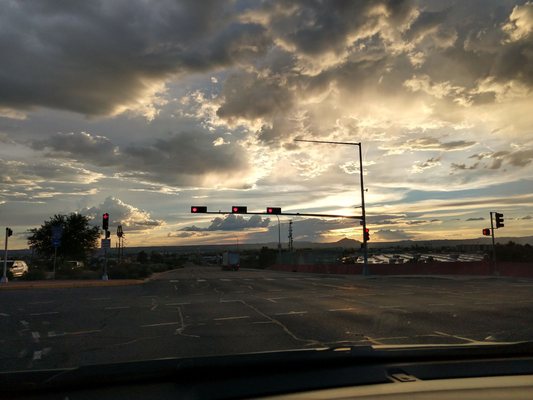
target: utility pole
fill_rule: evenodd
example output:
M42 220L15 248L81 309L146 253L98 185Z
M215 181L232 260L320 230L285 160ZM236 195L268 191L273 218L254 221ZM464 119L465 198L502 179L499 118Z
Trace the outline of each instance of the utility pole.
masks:
M362 216L363 238L363 252L364 260L363 271L363 275L369 275L368 260L368 250L366 220L365 205L364 194L365 190L364 187L363 174L362 151L362 146L361 142L347 142L325 141L311 140L295 139L295 141L301 142L320 143L325 144L342 145L359 146L359 155L360 177L361 200Z

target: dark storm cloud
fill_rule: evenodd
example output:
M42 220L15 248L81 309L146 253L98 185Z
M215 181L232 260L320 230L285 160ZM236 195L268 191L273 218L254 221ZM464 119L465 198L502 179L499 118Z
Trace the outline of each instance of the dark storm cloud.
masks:
M128 145L122 148L113 145L109 139L88 133L82 133L56 134L44 140L34 141L32 145L34 149L43 150L51 157L78 160L100 167L112 167L119 175L149 182L154 182L172 185L196 185L201 186L204 176L211 174L222 177L226 176L231 177L239 172L245 182L243 171L248 171L248 160L242 148L236 144L213 146L213 136L202 132L184 132L167 138L157 139L149 143Z
M311 1L301 0L281 3L271 2L266 3L265 9L272 19L270 28L274 35L294 47L299 51L310 56L326 52L340 52L344 50L347 44L347 39L352 36L359 37L367 37L379 32L379 28L383 26L386 22L389 26L400 27L406 24L411 16L412 10L411 1L353 1L339 0L327 1L315 0Z
M255 215L247 219L239 215L230 214L223 218L217 217L213 220L208 228L202 228L195 226L187 227L180 229L180 231L189 232L223 231L239 231L247 229L268 227L270 223L270 218L264 218L264 219L257 215Z
M16 109L28 109L39 106L70 110L90 115L114 113L119 106L127 106L144 95L152 83L160 81L175 73L204 70L233 63L261 54L269 43L264 27L254 24L237 22L229 9L230 3L218 1L112 1L69 2L44 0L40 1L10 1L2 3L0 15L0 47L3 61L0 65L0 106Z
M483 217L473 217L475 218L470 218L466 219L467 222L474 221L482 221L486 219Z

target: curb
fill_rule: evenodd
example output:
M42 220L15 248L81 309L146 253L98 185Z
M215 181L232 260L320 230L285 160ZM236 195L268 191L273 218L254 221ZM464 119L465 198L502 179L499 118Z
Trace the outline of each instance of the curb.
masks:
M0 284L0 291L34 289L46 289L69 288L105 287L124 286L129 286L142 284L146 280L139 280L111 280L105 281L101 280L59 281L43 281L13 282L9 282L6 284Z

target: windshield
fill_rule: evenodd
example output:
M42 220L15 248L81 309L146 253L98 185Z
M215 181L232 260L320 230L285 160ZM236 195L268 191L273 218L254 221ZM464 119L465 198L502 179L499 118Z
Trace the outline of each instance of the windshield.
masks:
M533 114L533 4L529 1L141 1L96 1L71 3L51 1L3 1L0 5L0 217L5 248L0 259L21 261L1 263L0 302L0 370L31 370L172 357L187 357L357 345L385 346L502 344L533 340Z

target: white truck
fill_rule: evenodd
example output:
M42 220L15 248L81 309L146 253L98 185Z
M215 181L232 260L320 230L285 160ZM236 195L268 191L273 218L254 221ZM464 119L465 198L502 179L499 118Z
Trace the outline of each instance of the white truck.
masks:
M232 270L236 271L239 269L240 265L240 260L239 253L226 251L228 252L223 252L222 263L222 270Z

